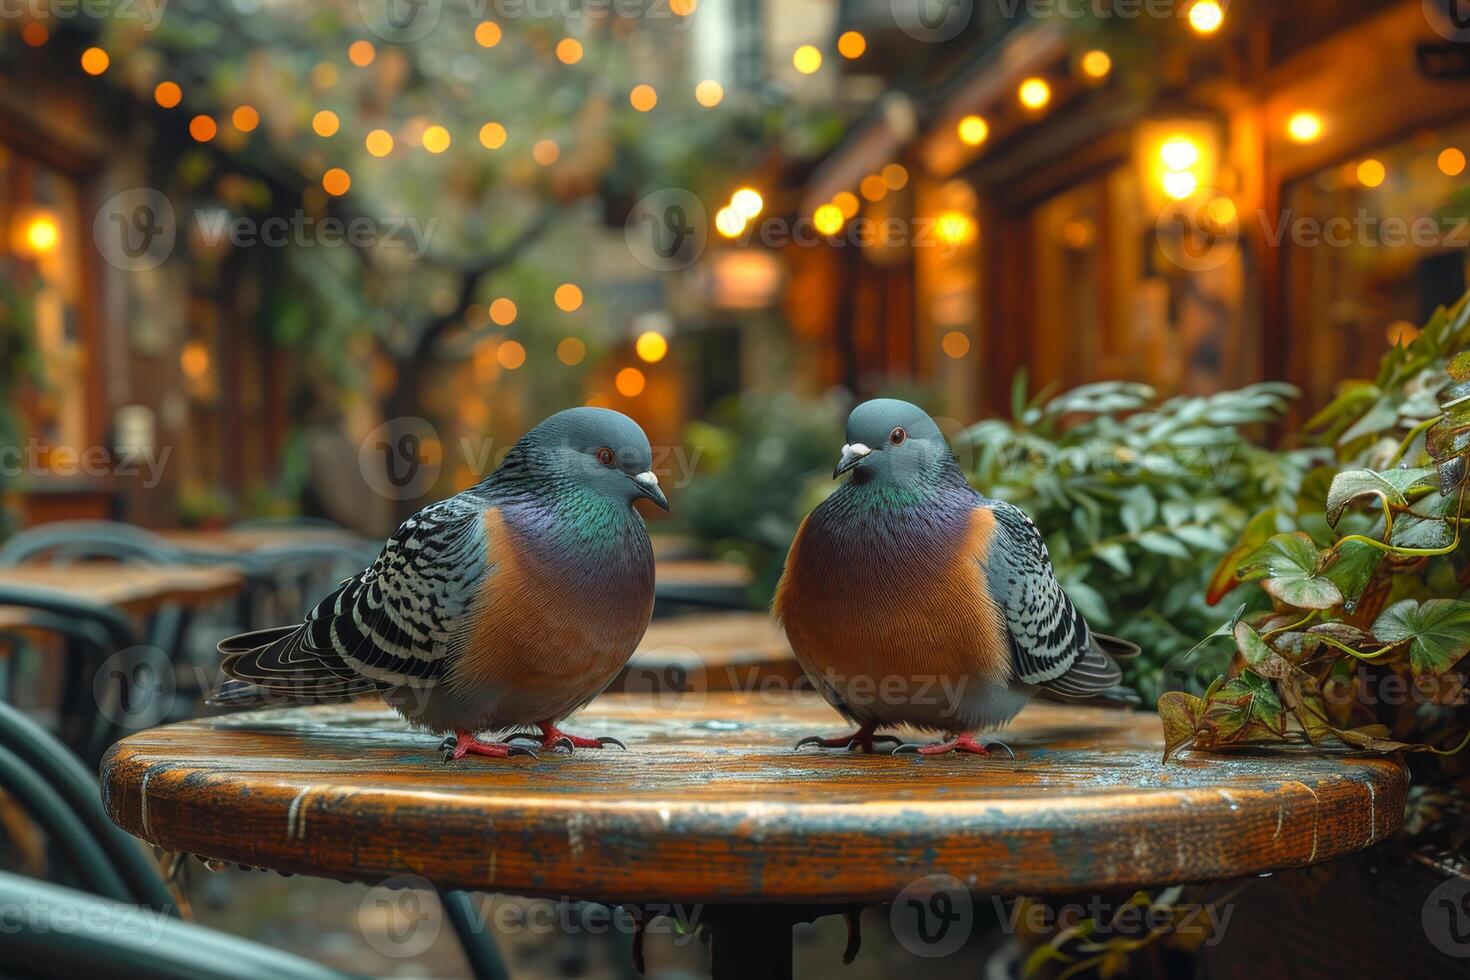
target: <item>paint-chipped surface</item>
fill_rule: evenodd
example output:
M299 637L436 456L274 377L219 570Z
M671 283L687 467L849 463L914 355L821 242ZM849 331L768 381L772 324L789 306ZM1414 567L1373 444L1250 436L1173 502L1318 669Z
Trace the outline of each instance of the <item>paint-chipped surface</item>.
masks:
M790 747L805 734L836 734L844 725L824 703L769 704L742 695L714 694L656 708L650 700L607 695L564 726L577 734L614 735L630 747L526 759L441 761L434 737L411 731L387 709L371 704L262 711L183 723L131 736L114 748L102 765L109 813L125 829L166 848L286 871L368 881L415 872L443 885L610 900L843 902L887 900L918 876L944 872L992 893L1047 892L1216 878L1326 860L1364 847L1398 828L1406 785L1402 769L1390 759L1302 752L1251 756L1190 755L1164 766L1158 720L1153 715L1033 704L1004 735L1017 758L868 756Z

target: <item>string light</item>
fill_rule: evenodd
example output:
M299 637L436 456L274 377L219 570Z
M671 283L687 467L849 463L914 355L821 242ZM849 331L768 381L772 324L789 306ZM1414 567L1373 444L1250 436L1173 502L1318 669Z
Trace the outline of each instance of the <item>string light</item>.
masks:
M322 188L330 195L339 197L347 193L351 185L350 175L343 168L331 168L325 172L322 178Z
M1222 5L1216 0L1198 0L1188 11L1189 22L1192 29L1202 35L1208 35L1218 31L1223 24L1225 14Z
M888 190L887 186L880 176L871 174L864 177L859 184L859 193L867 200L875 203L881 200L886 194Z
M889 190L900 190L907 185L909 178L908 171L902 165L895 163L884 167L880 175L883 182Z
M820 69L823 60L820 50L810 43L798 47L793 54L793 65L798 72L805 75L813 74Z
M60 241L60 227L55 218L49 214L42 213L32 217L24 228L24 241L27 247L32 253L37 255L49 253L56 249Z
M581 363L586 355L586 344L577 337L565 337L558 343L556 351L558 359L565 365L574 366Z
M492 48L499 44L502 38L502 31L499 25L492 21L484 21L475 27L474 38L479 45L486 48Z
M670 11L677 16L691 16L697 8L698 0L670 0Z
M394 147L394 138L389 132L383 129L374 129L365 136L365 148L370 155L380 158L390 154Z
M723 237L735 239L743 232L746 222L732 206L724 206L716 213L715 222L716 229Z
M513 340L507 340L500 344L496 351L496 358L499 364L507 370L515 370L521 367L526 361L526 350L522 344Z
M550 166L558 161L560 153L559 146L552 139L543 139L534 144L532 150L532 155L535 162L543 166Z
M962 245L972 241L976 233L976 224L970 216L960 211L950 210L940 214L936 220L935 233L944 244L951 245Z
M248 133L256 129L260 121L259 113L255 108L249 105L241 105L233 111L231 119L235 128L241 132Z
M484 147L491 150L498 149L504 145L508 137L507 130L501 123L491 121L483 125L479 132L479 140Z
M1164 192L1170 199L1181 200L1191 197L1198 188L1198 179L1193 173L1186 171L1172 171L1164 174L1161 181Z
M837 208L843 220L849 220L857 214L860 206L857 196L848 191L842 191L834 195L831 204Z
M86 74L94 76L100 75L106 71L110 64L110 57L102 48L93 46L83 51L80 61L81 67Z
M192 138L199 142L210 142L217 133L217 125L214 119L207 115L201 114L193 117L189 124L189 132Z
M867 46L866 38L860 32L851 30L843 33L838 38L837 47L840 54L851 61L860 57L865 53Z
M33 48L38 48L44 45L51 35L45 25L37 21L31 21L24 25L21 32L24 43Z
M1168 168L1175 171L1187 170L1196 164L1200 158L1199 147L1192 141L1185 137L1175 137L1166 141L1160 148L1160 155L1163 161Z
M1381 185L1386 179L1386 169L1383 163L1376 159L1370 158L1361 162L1356 169L1357 180L1366 188L1375 188Z
M1448 176L1458 176L1465 170L1467 162L1465 154L1456 147L1448 147L1438 155L1437 165L1441 172Z
M574 312L582 306L584 299L582 289L573 283L564 283L557 287L554 293L554 301L556 306L564 312Z
M698 83L695 89L695 98L698 104L706 108L714 108L722 102L724 95L723 87L719 82L712 80L706 80Z
M957 134L962 142L969 146L978 146L985 142L989 134L989 126L985 119L978 115L967 115L961 119L957 126Z
M668 340L661 334L650 330L639 335L635 342L635 351L640 359L648 363L657 363L665 357L669 348Z
M644 83L636 86L630 92L630 102L633 108L640 112L649 112L657 105L657 94L653 86Z
M376 50L373 44L366 40L356 40L348 47L348 59L353 65L361 68L371 65L376 56Z
M628 367L619 371L615 378L615 386L618 392L625 397L630 398L636 397L642 393L646 385L646 379L642 371L632 367Z
M314 114L312 120L312 130L321 137L330 137L336 134L340 127L340 120L336 113L330 110L323 109Z
M1305 144L1316 141L1322 134L1324 127L1321 117L1311 111L1301 111L1292 115L1287 122L1287 134L1292 141Z
M1024 80L1018 90L1018 98L1023 106L1031 110L1039 110L1045 107L1051 100L1051 90L1049 84L1043 79L1035 77Z
M518 312L516 304L508 298L503 297L495 299L490 305L488 311L491 321L499 326L508 326L514 322Z
M814 226L819 233L828 236L835 235L844 225L845 219L840 209L834 204L829 203L820 206L814 211L813 218Z
M1084 74L1095 80L1100 80L1104 78L1110 73L1112 66L1112 59L1106 52L1099 49L1094 49L1085 53L1081 60L1081 67Z
M451 143L451 136L447 129L441 125L436 124L428 127L424 130L421 140L424 149L431 154L439 154L448 149Z
M730 205L743 220L747 222L760 214L764 206L763 198L758 191L750 187L743 187L734 192L731 199Z
M180 86L175 82L166 80L158 83L154 90L154 100L160 107L168 109L175 108L181 103L182 93Z
M953 330L946 333L941 341L941 348L946 355L953 359L963 358L969 352L971 345L970 339L963 331Z
M570 65L576 64L582 59L584 52L582 44L573 38L564 38L556 44L555 53L558 60L565 64Z

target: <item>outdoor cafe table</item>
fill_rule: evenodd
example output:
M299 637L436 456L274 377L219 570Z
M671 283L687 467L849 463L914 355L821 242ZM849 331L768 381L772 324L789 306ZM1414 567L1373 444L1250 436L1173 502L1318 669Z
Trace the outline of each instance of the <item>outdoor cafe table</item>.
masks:
M446 888L623 903L702 905L699 921L710 928L714 976L789 976L792 922L892 900L907 886L928 875L953 875L977 895L1055 894L1212 880L1325 861L1366 847L1393 832L1401 821L1407 777L1391 758L1305 752L1234 756L1191 754L1162 765L1160 724L1152 714L1038 704L1026 709L1004 736L1017 757L865 755L791 747L803 736L845 730L837 714L812 700L691 692L671 703L652 696L604 695L566 725L572 732L619 737L629 747L505 760L443 761L436 737L416 732L377 703L274 709L190 721L134 734L115 745L102 764L105 805L115 823L161 848L281 871L368 882L414 873Z
M100 562L83 562L66 565L19 565L0 568L0 586L14 585L62 592L71 598L111 605L130 615L146 616L168 605L202 606L235 594L245 586L243 576L235 568L224 566L185 566ZM0 605L0 626L21 625L25 620L24 610Z

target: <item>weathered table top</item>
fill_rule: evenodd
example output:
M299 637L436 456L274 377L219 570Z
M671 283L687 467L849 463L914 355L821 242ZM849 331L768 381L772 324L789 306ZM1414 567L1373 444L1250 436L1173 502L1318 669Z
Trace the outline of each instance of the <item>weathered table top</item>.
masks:
M83 562L66 565L24 565L0 567L0 585L16 585L64 592L70 597L112 605L129 614L146 615L168 605L201 605L234 595L244 587L244 578L238 570L228 566L172 566L101 562ZM4 611L12 607L0 607L0 625L4 624Z
M565 726L575 733L616 735L630 746L527 759L442 761L435 737L414 732L376 704L269 710L187 722L135 734L116 744L102 764L105 802L114 822L164 848L284 871L371 882L410 872L441 886L624 902L825 903L885 901L924 875L952 874L980 893L1040 893L1221 878L1324 860L1363 848L1398 828L1407 779L1392 759L1302 753L1259 757L1190 755L1162 766L1159 722L1152 715L1041 705L1028 707L1005 736L1017 758L870 756L791 747L801 736L845 730L823 703L759 704L734 694L694 694L668 705L653 698L605 695Z

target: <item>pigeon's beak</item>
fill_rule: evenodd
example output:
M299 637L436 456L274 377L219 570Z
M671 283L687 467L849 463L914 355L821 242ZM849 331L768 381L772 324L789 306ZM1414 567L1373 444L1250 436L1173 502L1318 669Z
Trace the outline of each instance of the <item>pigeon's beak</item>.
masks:
M853 469L873 451L867 446L860 443L851 443L843 446L840 460L833 472L833 479Z
M640 495L652 501L665 511L669 511L669 504L664 494L659 487L657 477L652 471L646 471L631 477Z

